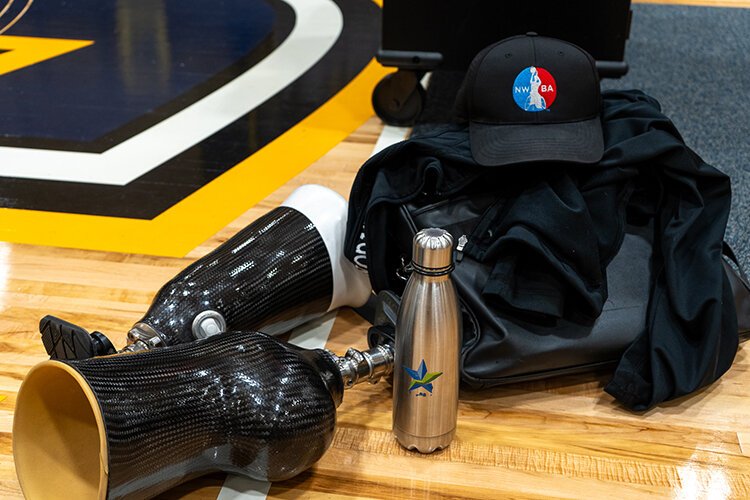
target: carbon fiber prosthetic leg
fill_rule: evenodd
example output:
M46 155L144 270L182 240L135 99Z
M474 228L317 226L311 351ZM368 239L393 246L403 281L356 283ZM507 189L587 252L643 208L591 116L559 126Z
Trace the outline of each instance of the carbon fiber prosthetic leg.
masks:
M14 457L18 478L26 498L52 500L73 498L83 500L151 497L193 477L220 470L263 480L284 480L306 470L326 452L334 433L337 406L341 403L344 389L366 380L374 383L392 371L393 353L391 346L379 346L363 353L350 349L343 358L324 350L305 350L256 332L232 332L188 344L127 355L65 361L46 361L31 369L17 395L13 434Z
M322 186L307 185L299 188L280 206L255 221L209 254L190 265L162 287L144 316L128 332L128 345L121 351L138 351L158 347L181 344L230 330L259 330L269 334L282 333L330 310L346 305L357 307L365 303L370 293L369 279L342 256L347 210L346 201L338 194ZM52 359L79 359L115 353L115 348L101 332L89 333L81 327L47 315L39 324L45 348Z

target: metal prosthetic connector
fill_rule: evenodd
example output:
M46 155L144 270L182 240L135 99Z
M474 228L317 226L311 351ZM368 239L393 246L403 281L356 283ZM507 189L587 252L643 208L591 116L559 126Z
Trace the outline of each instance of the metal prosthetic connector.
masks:
M166 345L160 335L149 325L142 322L138 322L132 327L128 333L127 338L128 345L120 350L119 353L130 353L143 351L158 347L162 347Z
M114 354L139 352L169 345L162 335L154 328L146 322L137 322L129 331L127 337L127 345L120 350L116 350L111 341L103 334L97 331L89 333L81 327L56 317L48 315L43 318L40 323L40 331L45 348L51 359L69 360L86 359L93 357ZM226 322L219 312L207 310L198 314L193 321L192 330L196 339L205 338L222 333L226 330Z
M392 373L394 361L394 351L391 344L382 344L374 347L365 351L360 351L353 348L349 348L343 357L336 356L338 365L344 384L346 390L358 384L366 381L375 384L379 382L381 378L386 377Z

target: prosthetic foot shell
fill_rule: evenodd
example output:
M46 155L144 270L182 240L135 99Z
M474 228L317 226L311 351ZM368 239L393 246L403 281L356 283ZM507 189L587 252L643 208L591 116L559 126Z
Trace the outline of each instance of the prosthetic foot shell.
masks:
M85 329L56 317L47 315L40 322L39 328L44 346L51 359L84 359L95 356L114 354L116 350L108 338L99 332L88 333Z
M194 477L216 471L236 473L262 480L284 480L304 471L320 458L330 445L335 427L336 408L342 399L343 382L334 357L325 351L300 349L256 332L233 332L184 345L132 354L73 361L46 361L32 368L18 392L13 432L14 456L19 481L26 498L63 499L148 498Z

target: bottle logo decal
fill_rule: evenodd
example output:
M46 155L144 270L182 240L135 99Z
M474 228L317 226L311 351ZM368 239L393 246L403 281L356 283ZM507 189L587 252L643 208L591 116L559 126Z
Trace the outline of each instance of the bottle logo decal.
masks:
M409 392L410 392L416 389L423 388L431 394L433 390L433 381L442 375L442 372L427 372L426 364L424 358L416 371L405 366L403 367L409 376L413 379L409 387ZM417 396L426 396L426 394L422 393L421 394L417 394Z

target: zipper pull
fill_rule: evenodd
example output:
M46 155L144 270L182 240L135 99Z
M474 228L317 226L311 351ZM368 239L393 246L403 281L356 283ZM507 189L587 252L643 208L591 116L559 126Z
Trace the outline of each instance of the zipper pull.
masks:
M401 255L400 259L401 261L401 266L396 270L396 274L398 278L404 282L407 282L410 276L413 271L413 267L410 260L407 261L406 255Z
M463 258L463 252L464 248L468 242L468 239L466 235L461 235L458 240L456 248L456 262L461 262Z

